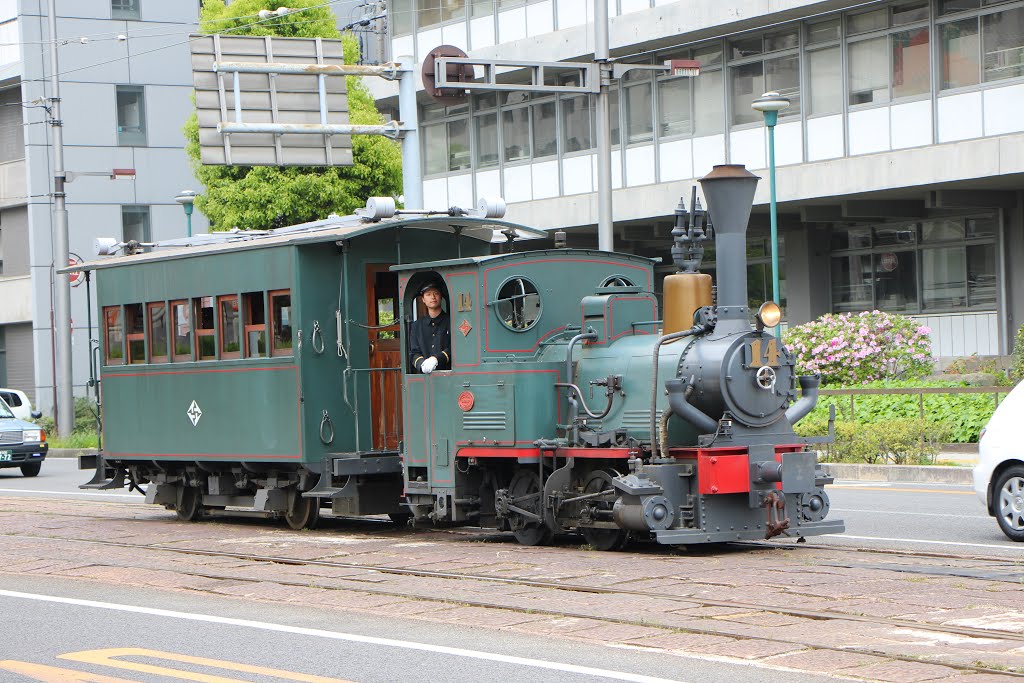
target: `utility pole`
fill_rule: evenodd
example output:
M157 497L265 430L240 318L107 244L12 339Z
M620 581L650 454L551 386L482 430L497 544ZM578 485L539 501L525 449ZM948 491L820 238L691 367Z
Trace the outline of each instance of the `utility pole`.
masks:
M603 251L613 251L613 217L611 157L610 86L611 81L610 66L608 0L596 0L594 4L595 48L594 58L599 72L599 90L596 96L596 135L598 178L597 196L598 206L598 248Z
M49 114L52 131L54 174L54 218L53 251L55 265L53 275L55 310L54 330L56 353L55 375L54 379L57 390L57 404L55 408L55 417L59 437L70 436L74 428L74 411L71 342L70 280L69 275L56 272L67 267L69 262L69 244L68 217L65 201L65 180L63 140L60 104L58 53L55 0L48 0L48 20L50 44L51 93Z

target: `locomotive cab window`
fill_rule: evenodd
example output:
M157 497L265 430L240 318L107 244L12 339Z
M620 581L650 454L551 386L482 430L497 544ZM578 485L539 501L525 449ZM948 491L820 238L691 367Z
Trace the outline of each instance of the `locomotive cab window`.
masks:
M524 277L514 277L502 284L498 291L497 298L493 303L494 309L499 319L505 327L518 332L525 331L533 327L541 316L542 308L539 292L535 284Z
M106 365L122 365L124 360L122 311L120 306L104 307L105 345Z
M601 283L600 287L604 288L609 287L634 287L635 285L631 280L625 277L617 275L614 275L607 278Z

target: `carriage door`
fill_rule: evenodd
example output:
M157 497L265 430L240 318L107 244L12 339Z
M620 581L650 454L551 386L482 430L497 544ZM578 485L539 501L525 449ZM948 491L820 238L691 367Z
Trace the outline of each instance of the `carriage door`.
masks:
M374 264L367 267L367 318L369 325L376 329L369 329L369 373L371 400L371 416L373 428L373 449L378 450L397 450L402 434L401 389L401 368L399 299L397 274L388 271L389 265Z

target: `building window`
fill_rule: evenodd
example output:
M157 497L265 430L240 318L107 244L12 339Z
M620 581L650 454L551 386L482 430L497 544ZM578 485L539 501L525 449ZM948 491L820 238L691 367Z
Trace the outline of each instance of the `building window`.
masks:
M119 85L116 88L116 97L118 144L122 146L143 146L147 145L146 129L145 92L143 86Z
M901 4L847 16L848 33L852 35L870 33L876 34L848 44L849 105L886 103L893 99L922 96L930 94L930 33L927 24L929 17L928 3L923 1ZM905 27L916 22L921 26L877 34L897 27Z
M792 27L751 36L745 36L729 42L729 51L732 61L748 62L730 67L730 86L732 113L732 125L763 122L762 114L751 109L751 102L766 92L774 90L790 100L790 104L780 115L787 116L800 115L800 93L799 55L795 52L799 45L799 31Z
M624 103L626 121L627 143L650 142L653 138L652 84L651 77L651 72L646 70L635 70L626 74L621 95Z
M3 275L4 270L3 269L4 258L3 245L3 231L0 227L0 275Z
M933 219L911 224L902 223L834 228L832 236L832 309L837 312L879 310L911 314L930 314L994 309L996 304L996 274L995 215Z
M557 155L557 121L556 104L554 100L532 105L533 146L534 158L538 158Z
M148 243L152 242L150 222L150 211L148 206L127 206L122 206L122 241L135 241L141 243Z
M140 4L141 0L111 0L112 19L131 20L140 20Z
M530 112L528 105L502 111L502 135L504 150L504 162L512 162L526 160L531 157Z
M484 168L497 166L499 162L499 147L497 117L497 113L486 113L475 117L477 168Z
M841 112L843 95L842 80L841 51L838 46L809 52L807 56L808 80L810 91L808 99L808 115L820 115L835 114Z
M0 91L0 163L25 159L24 134L24 119L21 105L21 88L15 87Z
M562 142L564 154L592 149L593 144L592 140L591 103L590 96L586 94L581 94L562 97L560 101L562 121Z

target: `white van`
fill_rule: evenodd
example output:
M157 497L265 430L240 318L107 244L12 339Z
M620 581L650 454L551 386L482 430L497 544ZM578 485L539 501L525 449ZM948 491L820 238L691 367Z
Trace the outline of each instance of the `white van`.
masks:
M984 503L990 515L994 516L1005 535L1013 541L1024 542L1024 381L1015 387L1002 401L982 432L979 441L979 461L973 472L975 490Z
M29 397L23 391L6 388L0 388L0 400L4 401L18 419L25 420L36 419L43 416L42 414L33 410Z

